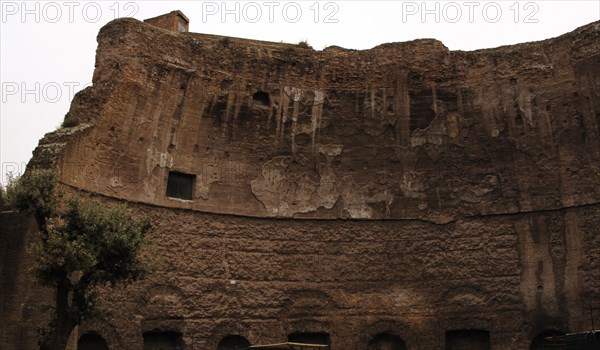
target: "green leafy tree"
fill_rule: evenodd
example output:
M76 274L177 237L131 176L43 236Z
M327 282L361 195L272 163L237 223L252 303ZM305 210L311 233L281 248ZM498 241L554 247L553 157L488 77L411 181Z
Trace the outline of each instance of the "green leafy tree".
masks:
M114 285L138 280L144 276L146 269L140 255L150 225L147 221L134 218L128 210L122 206L108 206L97 201L72 199L63 200L57 194L55 172L48 170L31 170L21 178L9 182L6 191L6 199L19 210L33 214L37 222L40 234L40 238L33 248L36 259L35 273L41 283L55 290L55 303L51 322L41 341L40 350L64 350L70 335L74 328L84 320L100 316L101 312L96 303L96 286Z
M305 49L313 49L313 47L309 44L307 40L303 40L298 43L298 47Z

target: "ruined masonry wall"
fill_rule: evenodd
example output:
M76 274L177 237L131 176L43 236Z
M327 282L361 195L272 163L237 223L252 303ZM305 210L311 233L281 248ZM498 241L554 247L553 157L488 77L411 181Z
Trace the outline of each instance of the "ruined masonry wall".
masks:
M108 23L100 32L93 86L76 95L68 115L80 125L48 134L41 142L30 165L57 164L64 188L99 195L106 200L124 201L151 217L156 227L148 248L158 260L150 279L126 289L104 293L104 304L117 313L105 322L85 324L78 332L96 331L106 338L111 349L141 349L144 331L180 331L187 349L214 349L227 334L242 335L253 344L279 342L294 332L329 332L333 349L365 349L375 335L386 332L401 337L409 349L445 349L445 331L475 329L489 331L491 349L528 349L533 338L545 330L573 332L590 329L589 309L600 319L600 234L600 175L600 23L593 23L555 39L473 52L452 52L433 39L385 45L361 52L334 47L319 52L290 45L188 33L174 34L127 18ZM167 197L167 182L171 173L185 173L192 177L192 201Z

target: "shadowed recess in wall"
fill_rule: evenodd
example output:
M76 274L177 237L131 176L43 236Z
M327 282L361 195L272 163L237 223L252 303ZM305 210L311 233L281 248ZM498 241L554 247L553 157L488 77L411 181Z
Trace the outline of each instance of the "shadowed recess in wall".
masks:
M103 337L98 334L94 333L86 333L80 337L77 343L77 350L109 350L109 349Z

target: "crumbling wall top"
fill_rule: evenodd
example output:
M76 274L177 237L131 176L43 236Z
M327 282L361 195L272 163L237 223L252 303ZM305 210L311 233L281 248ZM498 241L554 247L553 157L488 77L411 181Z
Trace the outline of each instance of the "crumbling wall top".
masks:
M100 31L93 86L75 97L68 116L87 126L73 137L47 137L38 148L36 157L55 154L63 183L88 191L144 203L216 213L265 217L383 219L418 219L441 223L467 216L509 214L597 203L600 195L597 167L599 157L598 114L599 26L594 23L552 40L474 52L451 51L435 39L383 45L364 51L334 49L315 51L294 45L197 34L181 35L129 19L113 21Z
M189 21L188 17L184 15L181 11L176 10L169 13L155 17L144 20L146 23L169 30L174 31L180 33L189 31Z

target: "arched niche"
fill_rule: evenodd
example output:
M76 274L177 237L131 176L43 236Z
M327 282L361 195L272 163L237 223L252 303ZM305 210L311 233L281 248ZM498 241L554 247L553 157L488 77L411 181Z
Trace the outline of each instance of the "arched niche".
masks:
M551 341L545 338L565 335L565 333L557 330L546 330L541 332L536 336L533 339L530 345L530 350L549 350L556 349L556 342Z
M103 337L96 333L84 333L79 339L77 343L77 350L108 350L107 343Z
M217 350L242 350L247 348L251 346L251 343L247 339L242 336L236 335L227 335L220 341L217 347Z
M311 344L330 345L330 334L325 332L296 332L288 335L288 342Z
M183 350L183 344L182 333L178 332L170 331L153 331L149 332L144 332L143 335L144 345L143 350Z
M446 331L446 350L491 350L490 334L488 330L474 329L463 329L459 330L452 330Z
M406 350L406 345L403 339L398 336L392 334L386 333L381 333L374 336L369 343L366 350Z

